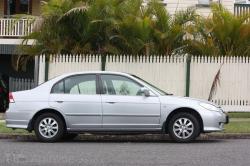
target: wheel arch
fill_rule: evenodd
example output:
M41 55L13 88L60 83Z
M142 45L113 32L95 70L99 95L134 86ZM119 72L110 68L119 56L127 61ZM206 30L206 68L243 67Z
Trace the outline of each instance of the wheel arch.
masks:
M198 111L197 111L194 109L187 107L180 107L182 108L178 108L174 110L168 115L164 124L166 125L163 125L163 132L164 130L167 134L168 132L168 125L170 121L171 118L175 115L181 112L189 113L195 116L197 119L199 123L201 132L203 132L204 128L204 126L202 118Z
M63 121L65 130L66 130L66 122L64 116L58 111L54 109L48 108L44 109L43 109L35 113L29 123L28 126L27 130L31 132L33 129L34 131L34 124L36 119L41 115L45 113L52 113L58 115L62 120Z

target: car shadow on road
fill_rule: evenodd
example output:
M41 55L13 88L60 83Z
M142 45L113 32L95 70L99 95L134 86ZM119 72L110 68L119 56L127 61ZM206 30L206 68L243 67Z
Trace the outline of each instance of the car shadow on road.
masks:
M171 143L169 144L179 143L171 140L163 140L165 141L159 140L161 141L153 140L154 141L146 140L147 141L143 140L126 140L128 141L120 140L100 140L96 141L88 140L80 140L74 139L76 140L66 141L62 141L60 142L67 143L156 143L154 144L161 143ZM213 143L224 142L224 140L194 140L196 141L187 142L189 143L185 143L183 144L198 143L196 144L203 143Z
M72 140L64 140L57 142L55 142L55 144L60 143L66 143L64 144L71 143L156 143L154 144L162 143L166 143L173 144L178 143L169 139L163 140L152 139L154 140L146 139L113 139L115 138L109 139L86 139L78 138L78 137ZM227 140L223 139L205 139L207 140L202 139L198 139L184 144L204 144L217 143L224 142ZM16 138L18 139L9 139L6 141L11 142L17 142L34 143L41 143L43 142L39 142L36 138L28 139Z

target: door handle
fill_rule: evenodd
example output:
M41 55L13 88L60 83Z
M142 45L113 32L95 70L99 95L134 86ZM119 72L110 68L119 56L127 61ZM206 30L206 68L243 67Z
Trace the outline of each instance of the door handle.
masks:
M65 101L55 101L58 103L63 103Z
M107 102L105 103L111 104L115 104L117 102Z

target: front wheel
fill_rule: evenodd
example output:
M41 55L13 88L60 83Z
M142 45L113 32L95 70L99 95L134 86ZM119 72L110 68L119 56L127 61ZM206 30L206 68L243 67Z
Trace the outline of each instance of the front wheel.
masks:
M58 115L51 113L45 113L41 115L36 119L34 126L35 133L38 139L43 142L54 142L58 141L63 137L64 133L64 124L62 120Z
M168 129L170 137L177 142L189 142L195 139L200 133L200 127L198 119L192 114L188 113L183 113L183 112L175 115L171 118L168 127Z

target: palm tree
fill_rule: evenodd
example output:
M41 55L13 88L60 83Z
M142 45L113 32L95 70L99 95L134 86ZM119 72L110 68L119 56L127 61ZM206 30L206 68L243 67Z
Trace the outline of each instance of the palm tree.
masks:
M249 14L246 14L242 16L235 16L230 12L222 6L218 4L213 4L211 8L212 10L212 14L209 18L198 17L194 26L190 30L193 35L191 39L187 41L188 48L186 51L193 55L210 55L241 56L250 56L250 22L246 21L250 19Z
M171 16L166 10L163 6L156 3L155 2L152 6L152 13L155 17L153 27L154 33L153 37L157 47L155 48L158 54L164 54L168 55L180 53L186 46L184 42L188 34L187 33L187 29L189 25L193 23L196 18L196 14L194 9L193 8L189 8L186 10L180 11Z
M151 27L152 22L151 18L147 15L146 11L147 9L142 6L143 2L142 0L127 0L122 2L121 7L119 10L122 11L123 15L118 19L118 26L115 31L115 33L110 36L111 41L114 46L120 50L120 53L125 54L135 54L133 55L140 54L149 55L151 52L151 48L153 47L152 38L152 25Z
M31 34L24 39L24 43L31 38L36 40L36 43L31 47L22 46L22 50L28 54L35 55L45 53L55 54L60 53L87 53L110 54L141 54L145 55L154 54L170 54L177 49L182 48L183 44L183 38L186 34L184 25L194 19L194 10L188 10L184 12L180 12L173 16L170 16L163 5L157 0L152 0L145 6L143 6L143 0L57 0L50 0L45 2L42 8L41 20L37 27L36 31Z
M187 53L193 55L197 55L220 56L220 55L227 56L250 56L250 22L246 21L250 19L249 14L247 14L240 16L235 16L222 6L218 4L213 4L211 10L212 8L212 14L209 18L198 17L194 25L190 27L189 32L193 35L191 39L187 40L186 42L188 46L186 49ZM220 84L220 75L223 64L221 64L213 80L210 91L209 95L208 100L212 100L213 97L216 93L217 88Z
M36 55L46 53L56 53L67 52L67 47L64 46L66 46L72 41L66 40L65 39L67 38L68 34L68 26L66 21L62 22L60 18L67 12L74 7L75 7L75 1L61 0L52 0L48 1L43 1L43 4L41 10L41 17L38 22L37 22L35 31L29 35L24 38L23 43L24 44L21 48L24 52L30 55ZM25 44L29 39L35 39L36 41L32 47L26 47ZM74 31L72 34L73 35Z

